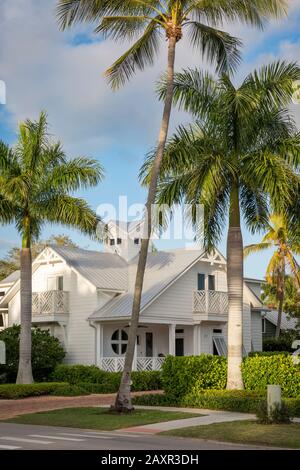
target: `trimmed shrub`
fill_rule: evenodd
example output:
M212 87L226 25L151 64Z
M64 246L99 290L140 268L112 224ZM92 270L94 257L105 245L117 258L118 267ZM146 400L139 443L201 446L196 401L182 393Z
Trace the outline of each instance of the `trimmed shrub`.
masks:
M274 338L269 338L263 339L263 351L284 351L293 352L292 348L291 347L292 342L290 338L288 337L282 336L284 337L279 337L278 339Z
M57 338L51 336L48 330L45 331L38 328L32 328L32 367L34 379L37 381L42 381L47 380L49 376L57 365L62 362L65 355L65 351ZM0 340L4 341L6 346L6 365L0 365L0 376L2 376L2 382L7 382L8 383L15 382L18 370L19 356L19 347L20 325L15 325L0 332Z
M258 392L241 390L243 391L215 390L195 390L184 397L181 403L185 406L213 409L219 409L231 411L254 413L256 412L258 406L263 399L263 395Z
M75 384L87 382L88 383L101 383L106 379L107 373L95 366L77 365L66 365L62 364L57 366L51 375L51 379L58 382L63 381L67 382L71 384Z
M294 365L293 361L291 356L277 355L267 357L263 356L257 356L245 359L242 366L243 378L246 390L255 390L265 392L268 384L277 384L281 386L283 396L288 397L300 397L300 365Z
M66 383L56 383L36 383L28 385L29 384L6 384L0 385L0 399L15 399L28 397L33 396L49 395L60 390L64 390L66 386L70 385Z
M78 386L78 385L65 384L62 386L56 387L50 394L54 396L80 396L89 395L91 392L85 387Z
M145 395L133 398L133 405L150 406L166 406L189 407L208 409L214 409L252 413L257 413L258 411L266 400L266 396L256 392L246 391L209 390L205 390L200 394L189 394L182 402L170 400L165 394ZM293 416L300 417L300 399L292 398L283 399L283 401L290 415Z
M71 384L75 384L86 389L91 393L113 393L117 392L120 384L121 376L121 372L107 372L102 370L95 366L75 365L59 365L54 371L50 378L55 381L66 381ZM139 391L156 390L162 388L161 379L161 373L157 371L142 371L140 372L132 372L132 391Z
M279 355L290 356L290 352L286 351L253 351L255 352L250 352L248 355L248 357L265 356L272 356Z
M179 357L167 356L162 368L162 380L163 388L168 398L175 401L181 398L191 391L194 387L198 389L223 389L226 385L226 365L227 361L224 357L202 354L199 356L189 356Z

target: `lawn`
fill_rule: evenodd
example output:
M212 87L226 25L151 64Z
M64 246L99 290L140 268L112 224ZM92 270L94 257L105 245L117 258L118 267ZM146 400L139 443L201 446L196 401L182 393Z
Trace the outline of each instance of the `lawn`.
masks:
M86 407L82 408L68 408L23 415L6 420L6 422L24 424L70 427L103 430L113 430L123 428L155 423L200 416L199 414L180 412L175 412L155 410L138 409L129 414L118 414L110 412L109 409L97 407Z
M293 448L300 449L300 423L273 425L264 425L251 421L234 421L236 422L219 423L192 427L175 430L162 433L162 434L188 438L195 438L245 444L251 444L267 446Z

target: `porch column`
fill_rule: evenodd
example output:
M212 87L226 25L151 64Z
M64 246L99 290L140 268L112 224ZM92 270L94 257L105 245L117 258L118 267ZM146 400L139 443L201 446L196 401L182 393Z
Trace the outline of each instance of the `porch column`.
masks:
M169 327L169 354L175 356L175 345L176 329L176 325L174 324L170 324Z
M96 365L99 367L101 367L101 360L103 357L103 326L101 323L97 323L96 326L96 356L97 354L96 361Z
M137 340L136 338L135 345L134 353L133 364L133 371L136 371L137 369Z
M200 336L201 332L200 325L194 325L193 330L193 354L195 355L199 355L201 352L201 340Z

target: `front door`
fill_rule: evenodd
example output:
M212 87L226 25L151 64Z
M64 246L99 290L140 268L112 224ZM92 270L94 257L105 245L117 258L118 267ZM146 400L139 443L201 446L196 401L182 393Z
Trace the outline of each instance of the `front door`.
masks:
M175 355L178 356L184 356L184 338L176 338L175 343Z
M153 357L153 333L151 332L146 332L146 357Z

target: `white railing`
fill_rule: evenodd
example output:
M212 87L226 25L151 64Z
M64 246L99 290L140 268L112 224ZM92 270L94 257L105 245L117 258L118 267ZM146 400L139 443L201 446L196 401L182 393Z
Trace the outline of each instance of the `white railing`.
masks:
M136 367L138 371L159 371L162 367L163 363L165 359L164 357L138 357L136 361L137 365Z
M38 315L61 314L65 314L69 313L69 293L64 291L44 291L46 292L33 293L32 300L32 311L33 315Z
M228 313L228 292L215 291L203 290L199 290L194 292L194 312L197 313L225 314Z
M138 357L134 362L134 370L141 371L151 371L160 370L164 361L165 357ZM119 372L123 371L125 361L125 357L104 357L100 358L100 362L99 367L105 371L114 372Z

